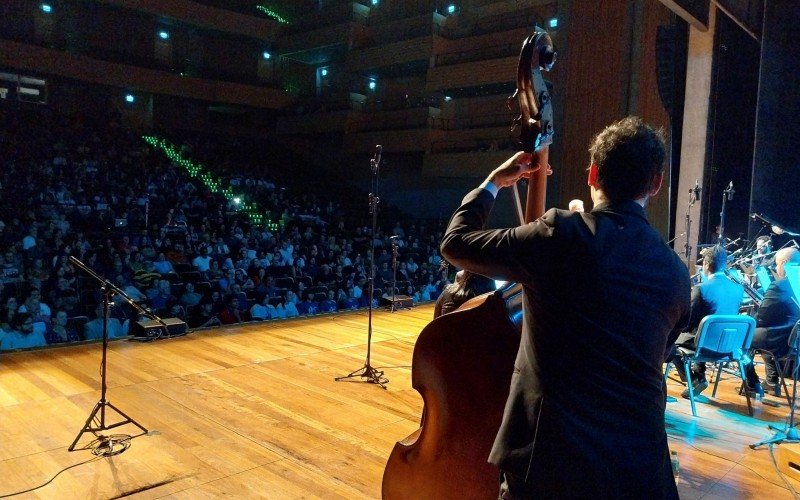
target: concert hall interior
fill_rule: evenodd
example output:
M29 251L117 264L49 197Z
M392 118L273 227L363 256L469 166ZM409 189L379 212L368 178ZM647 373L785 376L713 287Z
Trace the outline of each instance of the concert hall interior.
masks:
M795 0L17 0L0 3L0 474L0 497L89 498L145 497L344 498L800 498L800 433L794 404L800 361L800 8Z

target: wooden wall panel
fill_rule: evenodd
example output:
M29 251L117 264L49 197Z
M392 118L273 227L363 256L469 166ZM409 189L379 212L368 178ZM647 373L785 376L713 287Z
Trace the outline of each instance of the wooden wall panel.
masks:
M557 190L550 204L565 207L569 199L580 198L589 203L589 193L586 183L586 170L589 162L588 145L593 136L611 122L632 114L640 115L645 121L667 128L667 117L659 100L656 84L655 61L655 35L658 24L669 21L669 11L661 3L642 0L631 2L597 2L593 0L572 0L566 8L561 9L564 27L563 36L556 42L559 54L558 73L555 79L555 104L563 108L562 123L556 122L557 142L551 162L557 173ZM651 208L651 222L666 235L668 215L667 196L663 193Z
M642 28L640 41L638 45L640 49L639 59L634 69L638 75L638 97L632 112L640 116L648 122L663 129L667 141L669 142L670 122L669 117L659 97L658 89L656 63L656 35L658 26L670 23L671 13L668 8L660 2L652 1L644 1L641 19ZM648 215L652 225L664 236L668 235L670 190L678 187L666 185L667 177L661 191L651 202L648 207Z

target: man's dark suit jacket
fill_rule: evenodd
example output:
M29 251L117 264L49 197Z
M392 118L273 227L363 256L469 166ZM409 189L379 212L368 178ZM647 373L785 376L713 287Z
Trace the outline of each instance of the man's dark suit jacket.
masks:
M678 498L671 470L665 429L662 367L665 352L689 316L690 283L687 268L647 222L643 207L632 201L598 206L590 213L575 213L552 209L535 222L510 229L482 230L495 200L487 190L477 189L468 194L450 221L440 249L450 263L492 278L515 281L524 285L524 318L522 336L503 419L488 461L527 483L537 497L634 498Z
M743 286L727 278L723 272L718 272L711 275L708 280L692 288L690 318L685 332L681 333L675 344L692 348L694 347L699 324L703 317L712 314L726 314L731 315L738 314L743 297L744 290Z
M800 317L800 310L793 300L794 296L789 280L784 277L771 283L756 314L756 330L753 342L753 347L769 350L777 355L781 355L788 351L787 341L793 327Z

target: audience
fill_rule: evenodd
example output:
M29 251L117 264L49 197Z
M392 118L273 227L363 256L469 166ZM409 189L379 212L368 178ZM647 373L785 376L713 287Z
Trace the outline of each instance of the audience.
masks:
M103 325L100 283L70 262L73 256L159 315L184 318L192 329L221 323L273 319L369 306L369 247L375 240L377 269L373 301L396 285L397 293L410 293L423 300L434 300L449 281L440 273L438 247L442 229L395 220L371 237L369 227L347 222L356 219L332 199L324 201L309 193L294 195L263 174L243 175L232 167L237 148L227 148L224 143L197 137L185 140L180 153L213 170L223 185L257 204L277 226L258 225L219 192L212 192L202 179L191 177L187 170L144 142L139 135L122 126L120 117L71 117L56 115L50 110L0 109L0 191L5 207L0 210L0 332L6 349L101 338ZM108 321L110 338L127 335L127 324L141 318L117 296ZM398 235L398 272L391 268L390 235Z

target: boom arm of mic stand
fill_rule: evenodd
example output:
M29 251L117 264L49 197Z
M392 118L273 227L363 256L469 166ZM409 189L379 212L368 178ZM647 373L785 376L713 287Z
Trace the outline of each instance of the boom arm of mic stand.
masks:
M125 292L111 282L101 276L88 266L74 256L70 256L69 261L74 265L80 268L99 282L103 286L107 293L113 292L114 295L119 295L130 305L141 314L146 316L160 323L160 324L166 331L167 327L166 323L158 316L151 312L143 308L138 304Z

